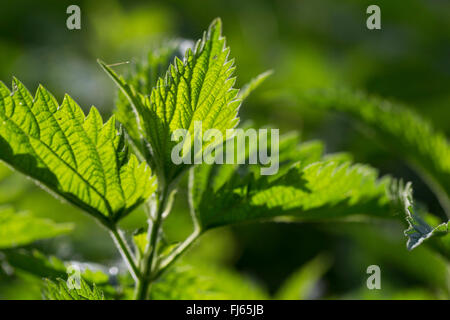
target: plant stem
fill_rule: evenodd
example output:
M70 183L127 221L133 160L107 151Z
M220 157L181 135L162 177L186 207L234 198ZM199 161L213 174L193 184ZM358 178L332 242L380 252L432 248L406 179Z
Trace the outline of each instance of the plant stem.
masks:
M123 258L126 263L131 275L136 282L138 282L140 277L141 277L140 272L136 264L132 253L123 236L116 226L110 227L110 233L116 245Z
M158 278L175 262L176 262L181 255L199 238L201 234L200 229L196 229L186 240L173 250L167 258L163 260L158 271L153 275L152 276L152 281L157 279Z
M151 227L149 243L145 254L144 255L144 263L142 273L140 277L137 282L135 297L138 300L144 300L147 298L148 294L150 288L151 280L150 276L154 269L155 265L156 249L159 237L160 230L163 218L163 215L166 209L166 205L170 194L170 191L168 187L164 187L160 193L159 199L156 212L156 216Z

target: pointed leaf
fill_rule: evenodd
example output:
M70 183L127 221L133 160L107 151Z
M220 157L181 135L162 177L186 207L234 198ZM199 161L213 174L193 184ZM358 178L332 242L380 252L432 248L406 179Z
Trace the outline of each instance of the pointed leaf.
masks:
M126 75L124 80L132 86L138 92L144 95L150 95L152 91L156 86L159 78L163 77L171 62L181 49L181 44L177 42L171 42L149 52L146 61L134 63L129 73ZM134 145L142 155L146 155L147 151L145 150L147 147L141 134L137 119L141 116L136 113L128 98L123 92L119 90L116 102L116 113L118 121L123 124ZM139 122L144 121L140 118Z
M55 282L47 279L45 281L45 287L43 291L43 295L44 299L49 300L105 300L103 292L97 288L95 284L91 287L82 279L80 279L80 288L69 288L65 280L59 279Z
M0 84L0 159L15 169L30 177L46 189L96 217L104 224L120 219L148 198L155 188L150 169L144 164L139 164L134 155L128 156L123 135L117 132L114 117L104 124L98 111L93 107L87 117L73 99L66 95L61 106L47 90L40 85L34 98L18 80L14 78L12 94L4 84Z
M182 157L193 151L192 143L194 139L194 124L198 121L202 122L201 134L212 128L219 130L225 137L225 130L234 128L238 122L237 113L241 101L237 98L238 90L233 88L236 79L232 76L234 72L234 60L228 59L230 49L225 46L225 39L221 34L222 24L220 20L215 19L193 50L188 49L183 60L176 58L164 77L159 79L149 97L139 93L137 89L118 76L104 63L99 63L122 90L129 100L137 116L138 124L148 145L150 156L146 158L156 170L160 181L166 180L171 183L189 164L174 164L171 158L171 153L174 146L178 144L178 141L172 141L172 134L179 129L186 129L190 134L192 138L184 143L188 146ZM200 152L207 147L209 143L204 143Z
M50 220L31 216L31 215L24 213L15 213L11 208L0 208L0 249L10 248L27 245L32 243L35 241L51 238L68 233L74 228L71 224L58 224Z
M240 165L201 165L191 169L190 190L190 201L199 224L203 230L233 223L272 219L293 220L314 220L344 218L356 215L366 214L370 216L388 217L394 215L387 192L391 180L387 177L379 180L377 171L367 166L337 159L321 160L321 150L317 144L308 144L292 147L291 138L283 138L280 142L280 168L278 174L271 176L262 176L258 174L260 166Z
M395 188L393 192L398 195L397 198L398 203L402 208L409 227L405 230L405 234L408 238L407 245L408 250L412 250L420 245L426 240L433 248L441 253L448 258L450 258L450 236L449 231L450 221L445 222L435 227L431 227L421 216L418 212L417 208L414 207L412 193L411 183L404 184L400 181L392 187Z

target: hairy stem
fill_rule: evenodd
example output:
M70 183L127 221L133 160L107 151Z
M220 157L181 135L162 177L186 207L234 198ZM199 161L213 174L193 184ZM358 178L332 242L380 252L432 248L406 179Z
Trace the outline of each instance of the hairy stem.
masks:
M179 257L185 253L188 248L190 248L193 243L200 237L201 233L199 229L196 229L187 239L173 250L168 257L164 259L161 263L159 270L153 275L152 276L152 281L156 280L157 279L172 265L177 261Z
M146 252L143 257L144 261L141 277L138 279L135 294L135 298L139 300L145 300L147 297L150 289L151 279L151 275L154 270L156 263L156 249L159 238L159 235L163 219L164 214L166 210L167 205L170 194L170 191L168 187L164 187L160 193L157 205L156 214L152 225L149 232L149 242L147 247Z
M115 225L114 227L110 228L110 233L117 247L123 258L126 263L130 273L135 281L137 282L141 276L133 255L131 250L127 244L121 232L120 232Z

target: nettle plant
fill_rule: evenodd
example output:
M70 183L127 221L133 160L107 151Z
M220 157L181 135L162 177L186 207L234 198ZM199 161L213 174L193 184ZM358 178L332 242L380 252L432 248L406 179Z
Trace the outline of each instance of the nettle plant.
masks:
M145 63L137 63L126 77L119 76L107 65L99 60L101 66L120 88L115 116L104 123L97 109L92 107L87 116L71 97L66 95L61 104L41 85L33 97L20 81L14 78L11 92L2 82L0 88L0 160L30 178L47 191L84 211L108 230L127 266L134 284L134 299L156 298L152 290L193 243L207 231L216 227L251 221L281 221L288 222L342 220L365 217L387 218L400 217L408 222L409 249L429 238L433 238L433 247L448 257L449 250L448 223L432 227L418 217L412 203L411 186L387 176L379 178L376 170L365 164L353 164L347 154L325 155L320 141L301 142L297 133L288 133L281 136L278 147L278 171L272 175L261 175L261 165L244 163L210 164L173 163L171 151L177 143L171 138L176 129L184 129L193 134L195 121L202 121L202 131L216 129L223 133L239 125L238 112L242 102L271 72L261 74L240 90L235 89L234 62L221 34L221 21L216 18L192 50L188 49L181 60L177 56L180 45L172 44L151 53ZM426 176L444 206L448 210L450 155L448 142L427 124L404 110L358 96L321 94L307 96L311 105L341 106L375 127L392 143L405 146L404 155ZM116 290L102 284L106 280L85 272L78 287L72 288L66 282L67 276L64 264L35 253L27 256L34 263L21 265L21 253L6 250L4 254L11 263L47 278L43 297L50 299L102 299L106 297L118 297ZM69 231L71 227L7 210L0 211L0 250L28 244L35 240L52 237ZM163 225L171 210L180 179L189 174L189 205L194 228L191 235L179 244L166 246L163 240ZM130 239L118 227L119 222L142 204L147 208L148 225ZM236 156L247 160L255 148L248 146ZM183 284L169 279L170 290L185 290ZM214 141L222 145L227 141Z

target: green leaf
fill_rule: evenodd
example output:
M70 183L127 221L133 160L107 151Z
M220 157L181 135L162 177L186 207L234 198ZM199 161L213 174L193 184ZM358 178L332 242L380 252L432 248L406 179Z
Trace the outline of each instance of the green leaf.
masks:
M280 171L274 176L258 176L260 166L242 165L202 165L194 167L191 171L190 188L190 200L197 222L202 230L235 223L259 220L314 220L344 218L356 215L366 214L370 216L389 217L394 215L387 190L392 180L387 177L379 180L377 171L371 167L342 160L342 156L335 158L331 157L327 160L321 160L322 146L317 143L309 143L298 146L293 145L297 138L289 136L280 140Z
M21 277L25 275L30 275L40 280L44 278L57 282L58 279L67 280L69 276L75 276L74 271L80 270L80 275L83 280L90 285L96 284L102 290L106 297L111 298L116 297L120 294L117 289L110 284L109 276L102 266L99 266L92 263L86 262L69 261L65 262L54 256L47 256L35 249L31 250L22 248L18 249L10 249L2 250L0 256L0 266L7 266L14 271L14 276Z
M143 257L147 246L149 241L148 237L147 230L143 229L142 230L138 230L133 236L133 241L136 251L139 255L139 257Z
M418 212L417 208L414 207L413 202L411 183L404 185L401 181L395 186L398 196L397 200L404 210L406 220L409 226L407 230L405 230L405 234L408 238L407 246L408 250L412 250L420 245L425 241L430 242L431 247L442 253L448 258L450 257L450 240L449 229L450 221L439 224L438 226L432 227L424 220Z
M313 290L319 281L329 269L331 265L330 259L324 255L320 255L308 262L297 270L285 281L276 294L274 298L281 300L302 300L311 298Z
M407 245L408 249L411 250L415 248L425 241L429 242L431 247L438 252L439 252L448 259L450 259L450 236L449 231L450 225L450 221L445 222L438 225L434 227L429 226L419 215L412 215L412 219L408 219L409 227L405 232L405 235L409 238Z
M418 172L429 186L436 194L444 210L450 215L450 145L444 134L434 129L431 124L413 111L405 107L391 103L388 101L370 97L360 93L353 93L346 90L329 90L307 95L308 103L323 108L345 112L366 124L376 135L381 142L391 150L406 160L412 168Z
M0 180L1 180L8 176L9 174L10 176L11 171L12 170L10 170L4 165L0 163Z
M44 299L49 300L105 300L103 292L97 288L95 283L92 288L82 279L80 279L80 288L69 288L65 280L59 279L55 282L48 279L45 280L45 286L43 290L43 295Z
M215 266L196 263L180 264L169 270L162 277L162 278L153 284L150 298L156 300L209 300L240 299L244 300L261 299L268 299L268 294L256 284L234 271L228 269Z
M60 106L47 90L40 85L34 98L18 80L14 78L12 94L4 84L0 84L0 159L15 169L30 177L52 193L75 205L99 219L104 224L113 223L123 217L147 199L155 189L154 180L151 176L151 170L144 164L139 164L134 155L128 156L123 135L117 131L114 117L104 124L98 111L93 106L86 118L80 107L67 94Z
M65 262L54 256L47 256L35 249L31 250L22 249L14 249L2 250L3 261L7 263L9 266L37 277L41 279L46 278L55 281L59 278L66 280L68 276L68 266L79 266L81 271L81 276L87 283L95 283L103 288L109 283L109 276L98 268L94 271L85 267L96 267L91 263L84 263L73 261Z
M22 248L20 249L14 249L2 250L2 255L3 257L2 262L4 262L15 270L19 270L30 274L40 279L47 278L53 280L60 278L64 279L67 278L67 274L66 267L61 260L54 256L47 256L35 249L29 250Z
M171 42L154 50L149 52L146 60L142 62L137 62L133 64L130 72L125 77L125 81L133 87L138 92L144 95L150 95L153 89L157 86L157 82L160 77L163 77L170 63L181 49L179 42ZM139 115L134 113L133 107L125 94L119 90L116 102L116 115L119 122L122 123L133 144L142 156L147 155L145 139L141 136L137 119Z
M178 129L187 129L192 137L185 143L191 143L192 147L183 154L183 156L194 149L192 143L194 139L194 122L202 121L202 134L207 130L213 128L219 130L225 136L226 130L234 128L239 122L237 115L240 102L237 98L238 90L233 88L236 79L232 76L234 72L234 61L228 58L230 50L225 44L225 39L221 34L222 24L220 19L215 19L202 39L197 42L194 51L188 49L183 60L176 58L164 77L158 79L156 86L151 92L150 96L145 96L122 78L118 77L108 66L100 62L105 71L109 74L126 95L138 116L137 121L142 133L149 148L149 154L146 158L156 170L159 181L171 182L190 165L184 164L175 165L170 157L173 147L177 145L179 141L172 141L172 134ZM207 148L210 143L203 143L202 153Z
M0 249L10 248L27 245L33 243L34 241L46 239L69 233L74 227L70 224L58 224L50 220L31 216L31 215L24 213L15 213L11 208L0 208Z

